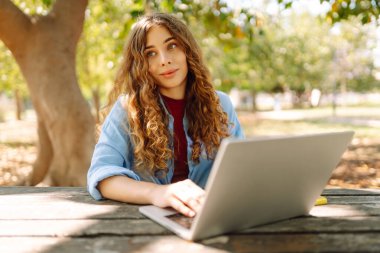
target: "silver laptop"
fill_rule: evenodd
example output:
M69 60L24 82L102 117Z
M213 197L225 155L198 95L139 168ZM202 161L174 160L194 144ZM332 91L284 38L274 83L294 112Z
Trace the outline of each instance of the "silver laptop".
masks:
M206 193L205 201L201 209L194 218L189 218L182 215L170 208L164 209L153 206L145 206L138 208L141 213L187 240L197 240L229 232L240 230L297 216L307 215L324 188L347 146L355 133L351 131L304 135L298 136L262 137L242 140L228 139L223 140L216 157L205 189Z

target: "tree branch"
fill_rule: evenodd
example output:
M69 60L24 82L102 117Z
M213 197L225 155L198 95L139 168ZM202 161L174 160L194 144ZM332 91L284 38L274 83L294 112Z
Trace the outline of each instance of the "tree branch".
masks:
M88 0L56 0L49 15L53 16L57 21L59 23L64 25L60 25L60 28L64 30L63 32L70 34L76 43L78 41L82 31L84 20L85 14L85 10L88 4Z
M9 49L13 52L15 51L15 47L20 44L19 41L26 41L26 37L28 36L28 32L32 24L30 18L25 14L15 5L14 5L12 1L8 0L0 0L0 38Z

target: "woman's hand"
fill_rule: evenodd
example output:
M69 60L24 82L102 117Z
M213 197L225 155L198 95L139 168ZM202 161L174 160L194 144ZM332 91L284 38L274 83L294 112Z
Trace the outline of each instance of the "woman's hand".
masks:
M152 198L152 204L162 208L169 207L169 206L173 208L186 216L194 217L201 207L203 203L205 193L203 189L198 186L189 179L175 183L168 185L157 185L157 187L153 193Z

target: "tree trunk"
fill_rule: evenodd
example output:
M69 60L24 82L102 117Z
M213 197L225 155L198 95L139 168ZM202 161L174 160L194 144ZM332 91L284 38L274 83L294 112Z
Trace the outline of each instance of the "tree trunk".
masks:
M92 89L92 94L93 102L95 110L95 118L96 124L100 123L100 99L99 88L97 87L94 89Z
M257 92L253 89L251 90L252 102L252 112L257 112Z
M22 119L23 105L22 97L21 97L19 89L15 88L17 89L14 89L14 93L16 109L16 118L17 120L21 120Z
M145 0L144 5L144 13L147 14L151 14L153 12L152 7L152 0Z
M33 105L36 111L38 122L38 133L39 139L37 160L34 165L31 183L35 185L43 181L56 186L84 186L86 182L86 175L95 142L94 133L94 121L87 103L82 96L77 80L75 68L75 62L76 46L83 28L84 13L88 0L56 0L48 16L36 16L30 17L26 15L9 0L0 0L0 38L10 50L14 56L27 82Z

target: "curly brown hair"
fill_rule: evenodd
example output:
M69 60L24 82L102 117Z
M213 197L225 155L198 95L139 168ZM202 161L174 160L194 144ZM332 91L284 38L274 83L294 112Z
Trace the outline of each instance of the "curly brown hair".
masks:
M173 15L161 13L154 13L140 18L130 31L123 55L123 60L116 77L115 84L109 95L105 111L106 116L112 106L121 94L126 94L126 100L124 106L128 116L127 126L134 148L135 169L146 171L153 175L158 168L167 171L167 162L174 157L168 124L169 120L160 100L160 95L156 84L148 71L148 62L144 53L146 43L147 33L152 26L164 26L178 42L186 56L188 67L188 73L185 98L187 102L186 107L186 116L189 123L188 134L193 141L192 150L192 161L198 164L202 148L204 148L208 159L213 159L222 139L228 136L228 119L220 104L218 96L211 82L210 74L203 61L200 48L186 25Z

